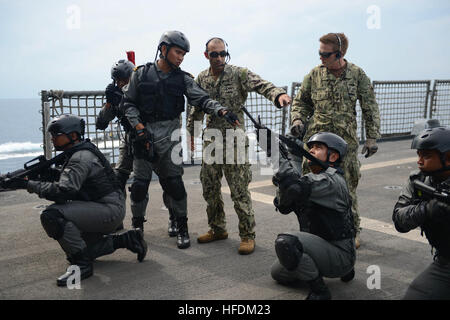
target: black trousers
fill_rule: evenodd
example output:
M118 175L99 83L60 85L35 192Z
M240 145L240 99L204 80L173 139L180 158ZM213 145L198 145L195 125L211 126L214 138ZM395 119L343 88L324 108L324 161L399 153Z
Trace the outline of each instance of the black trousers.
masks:
M431 265L420 274L415 279L408 288L403 299L406 300L450 300L450 261L443 261L438 257Z

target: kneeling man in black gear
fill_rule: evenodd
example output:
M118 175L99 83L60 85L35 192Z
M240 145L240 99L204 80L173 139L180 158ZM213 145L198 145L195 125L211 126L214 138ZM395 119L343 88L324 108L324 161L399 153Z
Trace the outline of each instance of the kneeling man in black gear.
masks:
M433 262L420 274L414 280L408 288L403 299L408 300L450 300L450 204L449 200L450 188L450 128L434 127L423 131L413 139L411 148L417 150L418 159L417 163L419 170L412 173L394 208L392 218L398 231L404 233L419 227L434 250ZM435 188L430 192L426 192L421 189Z
M301 231L293 231L279 234L275 242L275 249L278 258L272 266L271 273L273 278L283 285L300 280L308 283L310 290L307 300L326 300L331 299L331 294L322 277L339 278L345 282L352 280L354 276L355 251L353 217L351 210L351 201L342 170L339 166L347 150L347 144L342 138L332 133L322 132L312 136L307 143L310 154L329 165L326 170L309 160L309 164L312 172L300 177L298 171L294 169L288 160L280 158L280 168L273 178L274 184L279 187L279 193L273 202L282 214L287 214L293 211L299 216L299 220L308 225L301 226Z
M80 270L80 280L93 276L93 260L98 257L109 254L120 248L125 248L137 254L138 261L143 261L147 251L147 245L140 229L135 229L119 234L112 234L123 221L125 214L125 199L119 183L109 163L96 146L87 139L83 139L85 128L84 120L74 115L63 115L49 122L47 130L52 135L52 143L57 151L63 151L66 156L60 173L54 176L59 177L54 181L36 181L21 179L12 179L8 187L14 189L25 189L55 203L47 207L41 214L41 223L48 236L58 241L65 253L71 265L66 273L57 279L57 286L66 286L69 279L74 272L76 265Z

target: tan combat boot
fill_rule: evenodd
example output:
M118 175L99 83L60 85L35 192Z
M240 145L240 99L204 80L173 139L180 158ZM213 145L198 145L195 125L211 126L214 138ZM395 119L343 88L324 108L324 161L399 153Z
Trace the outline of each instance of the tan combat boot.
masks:
M207 243L218 240L223 240L228 238L228 233L225 231L221 233L216 233L212 230L209 230L207 233L202 235L197 238L198 243Z
M250 254L254 251L255 247L255 240L253 239L244 238L242 239L238 250L239 254L245 255Z

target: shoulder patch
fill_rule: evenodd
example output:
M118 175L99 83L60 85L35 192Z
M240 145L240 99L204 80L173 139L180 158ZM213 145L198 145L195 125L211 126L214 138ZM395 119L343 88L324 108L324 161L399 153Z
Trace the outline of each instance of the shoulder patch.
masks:
M146 66L144 65L138 65L140 66L136 66L133 70L134 71L138 70L140 68Z

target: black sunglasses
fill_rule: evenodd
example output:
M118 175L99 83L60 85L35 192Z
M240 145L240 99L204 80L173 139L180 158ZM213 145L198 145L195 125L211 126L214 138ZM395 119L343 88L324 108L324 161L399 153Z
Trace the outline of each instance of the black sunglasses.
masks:
M328 58L333 54L338 52L339 51L327 52L323 52L319 51L319 54L321 57Z
M223 57L227 56L227 52L226 51L216 52L212 51L214 52L209 52L208 55L213 58L217 58L220 54L221 57Z

